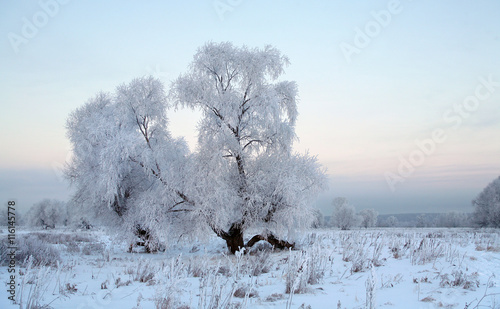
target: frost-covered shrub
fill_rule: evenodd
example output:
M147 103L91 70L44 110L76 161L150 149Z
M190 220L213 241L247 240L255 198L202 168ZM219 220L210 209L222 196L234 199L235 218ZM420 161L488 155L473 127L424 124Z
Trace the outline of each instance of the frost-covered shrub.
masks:
M239 287L234 291L233 296L239 298L248 298L258 297L258 294L256 290L245 284L243 284L243 285Z
M93 228L94 226L94 225L90 223L90 219L82 217L78 219L76 219L73 221L73 225L80 229L85 230L89 230Z
M374 268L372 264L370 275L367 279L365 284L366 288L366 301L365 308L370 309L374 309L376 306L376 290L375 292L377 282L376 281L376 276Z
M217 273L226 277L230 277L233 272L229 266L223 265L219 267L218 266Z
M161 277L171 281L178 280L178 279L186 277L188 273L187 269L187 265L182 261L182 255L178 255L176 258L172 258L170 261L166 261L162 262L161 268L162 272Z
M379 266L383 265L386 259L381 257L382 255L382 250L387 242L380 233L349 232L341 232L339 236L340 240L340 246L342 249L342 259L343 261L352 263L350 271L353 273L364 271L369 269L370 265ZM398 246L398 244L393 244L393 246Z
M81 251L84 255L94 255L103 253L105 248L104 249L104 245L101 243L88 243L84 245Z
M142 258L134 268L132 268L128 269L128 273L133 275L133 279L134 281L145 282L143 283L148 282L153 279L155 275L159 270L159 269L158 265L149 262L145 262Z
M17 264L23 265L30 256L32 256L33 266L41 266L56 265L57 261L60 261L60 253L55 247L45 241L39 239L36 234L27 234L29 235L18 236L15 241L17 246L16 255ZM0 242L0 265L5 266L9 260L7 255L10 251L6 242Z
M390 248L391 249L391 253L395 259L397 259L401 258L401 251L400 247L396 247L398 246Z
M127 286L131 284L132 283L131 280L123 281L122 281L121 277L117 277L119 278L115 279L115 284L116 288L118 288L122 286Z
M249 256L247 262L246 268L248 269L248 273L253 276L258 276L264 273L268 273L271 269L273 265L273 263L271 259L270 258L270 251L260 251L253 256Z
M215 308L227 309L240 307L238 303L232 303L233 295L236 288L236 282L234 281L230 285L230 279L224 277L217 273L217 268L212 268L205 271L200 279L198 304L198 308L208 309Z
M68 253L81 253L79 245L76 242L72 241L74 242L69 242L64 245L66 245L66 249Z
M95 241L88 235L83 235L79 233L78 234L74 233L66 233L51 231L53 232L38 232L30 233L30 235L35 236L40 240L52 244L66 244L72 242L91 242Z
M411 260L413 265L420 264L425 264L431 262L436 262L437 258L442 256L444 252L444 247L441 241L435 238L431 238L425 237L420 242L418 246L412 251Z
M288 265L285 282L286 286L285 293L290 294L301 294L307 292L308 271L307 254L304 252L294 252L290 251L290 254L288 260Z
M381 259L381 255L383 246L384 245L382 241L378 242L376 240L374 244L373 242L373 253L371 261L374 266L382 266L385 260L385 258L383 259Z
M389 247L391 254L395 259L399 259L405 256L412 247L413 247L414 239L412 234L411 236L407 234L405 235L399 233L397 234L392 234L389 240Z
M462 287L468 290L474 290L479 287L479 282L476 278L478 274L473 274L469 275L460 270L453 271L451 276L448 274L441 275L441 279L440 286L443 287Z
M153 297L156 309L168 309L172 308L181 309L189 309L190 307L182 303L179 296L179 289L173 284L168 284L162 286L156 290L154 297Z
M19 288L19 292L16 296L16 303L20 305L20 308L50 308L47 304L44 296L47 291L52 279L53 274L49 267L42 266L37 269L34 269L35 264L33 259L28 259L25 272L22 276Z
M186 305L181 303L180 295L182 294L183 279L187 278L188 272L188 266L182 262L181 255L168 261L162 262L161 269L150 282L155 282L158 286L155 293L154 299L156 308L190 308ZM148 280L148 272L152 269L145 269L145 279Z
M320 283L326 272L328 262L332 260L332 258L329 251L324 250L319 242L312 245L308 251L302 251L298 252L290 251L290 254L288 258L288 266L286 276L286 294L296 294L306 293L309 291L308 286Z
M331 260L331 256L324 250L319 243L317 243L311 247L311 248L308 252L308 266L307 268L308 272L307 279L307 283L312 285L320 283L324 276L326 271L326 266L328 261Z
M270 295L264 300L267 302L274 302L278 300L280 300L284 298L284 295L280 293L274 293Z
M351 273L359 272L364 270L368 268L370 263L370 259L368 257L367 247L367 243L368 239L365 237L360 237L360 233L351 233L347 234L343 234L341 239L342 253L342 260L346 262L352 262Z
M187 272L188 276L195 277L201 277L208 267L207 259L202 257L195 257L190 259L187 265Z
M17 245L16 258L22 265L28 258L32 259L33 266L51 266L56 265L57 261L61 261L60 254L56 247L44 241L41 241L37 236L33 235L29 235L26 237L19 237L17 240Z

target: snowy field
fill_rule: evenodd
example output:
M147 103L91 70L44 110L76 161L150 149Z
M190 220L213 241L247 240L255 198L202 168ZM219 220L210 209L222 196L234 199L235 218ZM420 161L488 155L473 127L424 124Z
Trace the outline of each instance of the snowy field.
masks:
M500 308L500 230L446 229L363 229L350 231L328 230L317 230L309 232L296 242L297 250L270 252L264 243L259 243L250 254L228 255L224 242L216 238L208 242L192 243L185 247L173 246L163 253L148 254L138 252L128 253L128 245L111 239L102 231L37 230L33 231L17 230L18 256L35 255L31 263L17 266L16 297L22 297L23 308L171 308ZM8 279L6 249L3 243L0 273L1 281L6 283L1 291L0 308L19 308L8 300ZM6 230L2 228L2 240L7 238Z

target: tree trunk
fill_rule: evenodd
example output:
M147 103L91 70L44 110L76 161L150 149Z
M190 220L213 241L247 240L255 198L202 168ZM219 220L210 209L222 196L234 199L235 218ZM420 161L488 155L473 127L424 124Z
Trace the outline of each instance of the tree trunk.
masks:
M294 244L292 244L286 241L282 240L280 240L273 235L271 234L270 234L266 236L258 235L253 236L248 242L245 247L249 248L259 241L262 240L269 242L274 248L281 249L285 249L294 248Z
M241 223L237 222L232 224L228 232L227 233L222 231L216 232L218 236L225 240L228 248L231 253L234 254L243 248L251 248L256 243L261 240L266 241L271 244L274 248L281 249L287 249L292 248L293 250L295 244L290 243L284 240L277 239L273 234L269 234L265 236L261 235L255 235L248 241L246 245L244 244L243 235L243 231L241 227Z
M231 227L227 233L225 233L221 236L226 242L228 248L232 254L234 254L242 248L244 248L243 233L241 229L241 225L238 223L233 223Z

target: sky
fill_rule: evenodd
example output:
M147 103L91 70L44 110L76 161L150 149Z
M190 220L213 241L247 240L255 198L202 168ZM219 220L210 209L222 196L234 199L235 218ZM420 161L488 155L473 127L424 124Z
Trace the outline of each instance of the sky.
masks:
M316 204L328 216L332 211L331 200L339 195L345 197L358 209L373 208L383 214L461 211L472 211L471 200L500 173L500 2L493 0L471 1L426 1L422 0L380 1L263 1L259 0L161 1L78 1L64 0L16 1L0 0L0 131L0 204L14 198L21 209L27 209L43 198L69 199L72 190L62 176L61 169L71 156L71 147L66 137L65 124L69 113L100 91L112 92L117 86L134 78L151 74L161 79L168 89L173 80L186 71L197 49L207 42L230 41L239 46L260 47L271 44L289 57L291 63L282 79L297 81L299 96L296 151L314 154L326 168L330 179L330 189L320 196ZM169 111L170 129L175 136L184 136L193 150L196 143L196 123L200 115L190 110Z

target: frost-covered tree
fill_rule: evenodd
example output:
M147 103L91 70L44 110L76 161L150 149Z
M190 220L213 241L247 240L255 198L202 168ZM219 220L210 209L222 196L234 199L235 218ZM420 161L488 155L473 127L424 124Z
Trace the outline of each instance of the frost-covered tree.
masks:
M314 215L314 219L312 223L312 227L315 228L321 228L325 226L325 220L324 216L320 210L318 209L314 209L313 211Z
M482 192L472 201L472 205L475 207L473 215L473 219L476 224L482 227L500 227L500 176L484 188Z
M183 195L180 191L183 185L184 169L188 155L187 146L183 140L172 138L167 128L167 100L163 85L159 80L152 77L136 78L129 83L118 86L114 94L100 93L71 114L67 122L68 136L73 147L73 158L66 170L66 175L77 190L70 204L83 209L80 213L91 213L109 224L117 226L123 232L123 228L141 238L148 251L155 251L160 245L160 240L165 241L174 234L170 228L182 212Z
M34 227L43 227L44 229L51 228L55 228L56 226L67 225L67 219L66 207L65 202L53 199L45 199L34 204L26 214L27 220L27 225Z
M171 93L176 107L186 107L202 111L202 118L198 125L198 151L194 153L193 182L185 193L196 206L190 214L198 227L207 226L227 243L232 253L245 246L250 246L259 240L266 240L277 247L288 247L292 245L282 239L288 231L310 225L314 217L310 206L313 198L325 186L326 178L323 169L314 157L307 154L297 154L292 151L292 143L296 139L295 126L297 115L297 84L289 81L278 81L289 60L273 47L267 46L262 49L234 46L230 43L208 43L197 51L188 73L179 77L174 83ZM244 244L244 233L251 227L263 231Z
M421 227L426 227L430 226L430 223L425 214L419 214L416 218L416 227L423 228Z
M452 211L445 214L441 214L437 219L436 226L439 227L448 227L452 228L459 227L465 227L470 226L469 214Z
M391 227L396 227L399 223L399 219L398 221L397 217L393 216L389 216L386 220L386 226Z
M356 225L360 221L356 213L355 207L351 204L349 202L346 198L342 197L338 197L333 200L332 204L334 209L332 216L332 221L333 225L343 230L347 230Z
M361 226L366 228L370 227L374 227L378 224L377 223L378 212L373 209L363 209L359 214L359 215L361 219Z
M162 83L152 77L140 78L118 87L113 94L99 94L70 115L67 123L68 135L73 146L74 157L65 172L77 190L71 204L93 213L104 220L139 236L148 247L155 250L161 241L190 233L205 235L211 230L226 241L229 249L233 253L260 240L266 240L278 247L292 246L282 239L286 232L309 226L314 218L310 205L315 196L326 184L325 172L315 158L307 154L297 154L292 151L292 144L295 139L296 104L297 90L294 82L277 81L288 60L272 47L261 49L238 48L229 43L216 44L208 43L197 51L189 73L178 78L173 85L171 96L176 108L183 106L201 110L204 114L199 124L198 145L196 153L190 153L183 140L172 138L168 130L166 112L169 107ZM244 234L250 227L262 231L244 244Z

